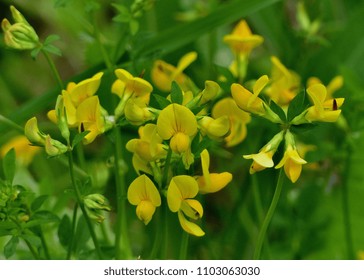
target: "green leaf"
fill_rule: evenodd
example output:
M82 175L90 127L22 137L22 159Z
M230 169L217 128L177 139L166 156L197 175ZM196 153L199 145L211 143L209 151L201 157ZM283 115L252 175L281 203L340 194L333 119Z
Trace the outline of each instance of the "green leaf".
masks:
M32 245L37 248L41 246L41 241L40 237L39 237L35 235L21 235L21 237Z
M34 200L31 205L31 209L33 212L38 210L49 196L47 195L42 195L38 197L34 199Z
M7 243L4 247L4 255L6 259L7 259L14 255L15 252L19 242L19 238L16 236L12 236L12 237Z
M159 104L159 109L162 110L166 107L172 103L164 97L160 95L156 94L152 94L151 97L151 103L155 100L157 104L158 106Z
M10 221L1 221L0 224L0 230L11 230L15 228L17 228L17 226L14 222Z
M173 103L182 104L183 102L183 96L182 91L179 86L175 81L173 81L171 87L171 99Z
M132 17L128 8L123 5L117 4L112 4L112 6L116 8L118 12L118 15L113 18L113 21L117 22L126 23L132 20Z
M60 36L55 34L53 34L49 35L46 39L45 38L44 45L48 45L55 41L59 40L60 38Z
M50 44L46 45L45 46L44 44L43 49L49 53L54 54L58 56L62 56L61 50L55 46Z
M137 20L133 19L132 18L129 22L129 26L131 35L133 35L133 36L138 32L139 28L139 22Z
M274 3L281 1L279 0L264 0L260 1L252 0L235 0L221 5L208 15L195 21L182 24L175 26L157 33L154 37L142 44L140 46L135 52L135 57L139 57L143 55L149 55L159 51L167 53L186 45L196 40L206 33L210 32L216 28L223 25L232 23Z
M62 246L67 247L68 247L69 244L71 239L72 234L72 226L70 218L65 214L62 218L58 228L58 237L60 242Z
M80 133L75 135L75 136L72 142L72 148L73 148L79 144L85 137L89 132L90 131L84 131Z
M41 48L39 47L34 49L31 51L31 57L35 60L39 54L41 50Z
M44 224L48 223L52 223L59 222L59 220L58 216L53 213L49 211L47 211L43 210L45 211L39 211L35 212L31 218L31 220L24 225L24 228L28 228Z
M275 114L276 113L283 122L286 122L286 118L287 118L285 113L283 109L272 100L271 99L269 106L272 110Z
M5 178L11 183L12 183L15 175L16 161L16 156L14 148L12 148L12 149L8 151L3 160L3 167Z
M287 115L287 120L290 121L295 117L300 114L307 108L306 97L305 91L304 90L295 96L295 97L290 103L288 108Z

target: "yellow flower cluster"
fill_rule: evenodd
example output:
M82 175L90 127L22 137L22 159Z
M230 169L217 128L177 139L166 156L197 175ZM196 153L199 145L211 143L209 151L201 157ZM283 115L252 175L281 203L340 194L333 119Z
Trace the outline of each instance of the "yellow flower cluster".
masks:
M335 77L326 88L317 77L313 77L308 80L306 92L311 102L311 106L302 106L305 102L304 95L299 95L301 84L301 80L298 74L291 70L287 69L277 57L273 56L271 58L272 65L271 78L267 75L263 75L254 82L251 90L244 86L241 81L245 76L245 72L236 73L236 68L232 68L232 73L241 78L238 83L231 84L231 94L238 107L245 112L264 118L270 121L281 125L282 130L278 133L265 145L260 150L257 154L244 155L244 158L253 160L250 170L251 174L274 166L273 157L283 139L285 143L285 149L283 158L274 168L283 168L287 176L293 183L297 181L300 176L303 164L308 163L301 158L298 152L294 136L290 129L293 126L297 126L314 122L336 122L341 113L340 108L344 102L344 98L333 98L332 93L337 90L344 84L341 76ZM231 34L224 37L224 41L230 46L234 53L244 57L248 57L252 50L263 41L258 35L252 35L250 30L245 21L241 21L236 27ZM263 92L269 100L263 99L258 96ZM234 63L237 65L241 62L237 56ZM243 63L248 64L247 59ZM295 104L290 107L293 102Z

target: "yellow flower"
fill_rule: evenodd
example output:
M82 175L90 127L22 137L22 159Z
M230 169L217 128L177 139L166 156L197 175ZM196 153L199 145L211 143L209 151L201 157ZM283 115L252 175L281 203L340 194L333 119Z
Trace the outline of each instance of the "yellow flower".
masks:
M161 198L159 193L153 182L145 175L141 175L134 180L130 185L128 189L127 196L129 203L137 206L136 210L136 214L139 219L146 225L149 223L157 207L161 206Z
M236 83L232 84L231 88L231 92L234 99L237 105L243 110L247 112L253 113L261 116L266 114L264 103L262 99L258 97L259 94L266 85L268 83L269 79L267 75L263 75L258 79L254 85L252 94L251 92L241 85Z
M171 86L173 81L176 81L183 91L188 91L193 89L196 87L193 83L183 72L189 65L197 59L197 52L190 52L183 56L179 61L176 67L161 60L157 60L154 64L151 73L151 77L154 83L160 90L165 91L171 91Z
M11 13L15 23L11 24L6 18L2 20L1 25L2 29L4 32L4 38L5 44L9 47L20 50L33 49L40 45L38 36L33 28L27 21L24 17L14 6L10 6Z
M233 51L234 53L238 54L242 54L246 56L256 47L263 43L264 39L262 36L253 34L252 33L246 21L242 19L236 26L233 30L231 34L225 35L223 39L225 43L227 43Z
M230 125L229 118L226 116L222 116L216 119L207 116L203 116L198 122L202 135L206 135L212 139L217 140L217 141L224 138L229 133L230 129Z
M287 177L294 183L297 181L301 173L302 169L302 165L307 163L305 160L300 157L296 148L293 135L288 131L286 133L285 139L286 143L286 147L284 155L281 161L277 164L276 169L280 168L284 166L284 170Z
M226 146L231 147L236 145L240 143L246 138L247 132L246 124L250 122L251 119L250 114L242 110L237 106L235 101L231 98L224 98L216 103L212 110L212 118L218 118L223 116L227 116L229 120L230 126L230 133L225 138Z
M209 173L210 157L208 152L205 148L201 153L201 161L203 176L197 176L197 182L199 186L200 193L204 194L209 193L213 193L218 191L225 187L227 184L231 182L232 178L232 174L228 172L218 173Z
M327 91L326 101L328 99L332 99L333 97L333 93L338 90L343 86L344 81L342 76L335 76L329 83L326 87ZM307 82L307 87L309 87L315 84L322 84L321 80L316 77L310 77Z
M138 131L139 133L140 139L132 139L126 143L126 148L127 150L134 153L138 156L143 160L148 162L155 161L165 156L166 156L166 151L165 147L162 143L162 139L157 133L157 126L154 124L149 124L140 127Z
M98 89L100 85L103 74L101 71L90 78L82 81L77 84L73 82L68 83L66 90L62 90L63 101L64 107L66 111L67 121L69 127L77 127L80 125L77 121L76 112L79 105L85 100L90 97L94 95ZM55 110L51 110L48 114L48 118L57 124L57 115Z
M341 112L338 108L340 108L344 102L344 98L326 99L327 93L326 87L321 84L314 84L307 89L307 92L312 101L314 105L308 108L306 113L304 117L309 122L317 121L328 122L335 122L338 118Z
M17 162L21 165L26 166L31 162L33 158L40 150L40 148L29 144L29 140L24 136L23 135L19 135L12 138L4 144L2 145L0 149L0 153L1 157L4 157L8 152L10 149L14 148L16 154L16 158Z
M79 132L88 131L90 132L85 136L84 140L83 140L86 145L94 141L97 136L105 131L105 124L103 116L101 114L101 107L99 103L99 99L98 96L92 96L83 101L78 107L76 113L76 118L79 125Z
M170 139L170 147L174 152L179 153L184 153L190 149L190 138L194 136L197 132L197 123L195 115L187 108L178 104L174 103L169 105L161 111L157 121L157 130L162 139L166 140Z
M260 150L258 154L244 155L243 157L246 159L253 159L253 162L250 168L250 174L254 174L256 172L261 171L267 168L270 168L274 166L274 163L272 158L278 147L280 143L283 139L283 131L282 131L277 134L262 148Z
M253 93L248 90L243 86L239 84L235 83L231 85L231 90L232 96L239 108L247 112L253 113L263 117L275 123L280 123L282 122L276 113L274 113L264 101L260 98L258 96L263 89L269 81L268 75L263 75L254 83L253 88Z
M116 69L115 74L118 78L113 84L111 89L112 93L118 95L120 99L119 103L115 109L115 115L117 118L121 116L125 113L125 107L129 99L138 99L138 103L140 107L147 106L149 103L151 93L153 89L152 85L150 83L143 79L132 75L127 71L123 69Z
M279 105L283 106L287 106L290 102L296 95L300 87L300 77L294 72L286 68L280 61L277 57L273 56L271 58L272 64L273 62L272 73L271 84L269 88L267 88L266 93L273 101Z
M124 109L125 117L132 125L140 125L144 123L149 120L153 119L155 117L154 116L149 110L145 103L139 99L134 98L136 99L130 99L127 101Z
M205 234L203 230L197 225L188 219L197 220L203 216L203 208L199 201L192 199L198 194L199 188L197 183L195 179L189 176L185 175L180 175L172 178L169 185L167 193L167 200L169 209L173 212L178 212L178 217L182 228L188 233L199 237Z

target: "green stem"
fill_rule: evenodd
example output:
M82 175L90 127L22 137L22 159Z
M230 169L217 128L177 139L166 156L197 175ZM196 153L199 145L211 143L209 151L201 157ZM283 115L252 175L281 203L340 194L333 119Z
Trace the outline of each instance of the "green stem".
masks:
M189 238L189 234L187 232L183 231L182 234L182 240L180 250L179 256L179 260L186 260L187 258L188 248Z
M263 221L263 209L261 197L257 177L253 175L252 177L251 175L252 180L253 190L253 194L255 207L259 222L259 227Z
M23 134L24 132L24 128L17 124L11 120L7 118L2 115L0 115L0 123L2 123L9 127L14 129L18 131Z
M46 51L42 48L41 50L47 61L56 80L61 90L64 89L63 83L58 71L55 65L48 52Z
M50 254L48 248L45 237L44 238L44 234L41 226L39 226L39 232L41 240L42 245L46 259L49 260L51 260Z
M122 169L123 158L122 151L122 145L123 145L119 128L115 126L114 130L115 136L115 177L116 185L117 207L117 214L118 214L116 226L115 243L115 255L116 259L131 259L132 256L132 252L130 247L128 229L126 208L127 196L127 189L125 185L125 179L124 172Z
M77 219L77 215L78 205L76 202L74 206L72 221L71 232L71 239L69 243L67 254L67 260L70 260L71 258L72 253L74 246L74 240L76 225Z
M95 233L92 222L87 213L85 207L83 203L81 194L76 182L73 167L73 158L72 151L68 152L69 163L69 167L72 184L74 188L77 201L79 205L86 222L87 225L89 229L90 234L94 244L97 255L101 260L102 258L102 253Z
M169 148L168 151L164 167L163 175L162 180L162 189L167 189L167 183L169 170L172 156L172 150L173 149Z
M276 187L272 201L267 213L267 214L263 222L263 224L259 233L257 242L256 247L254 253L254 259L258 261L261 257L261 253L264 241L266 237L267 230L274 214L277 205L279 200L283 185L284 179L284 172L282 167L280 170L278 179Z

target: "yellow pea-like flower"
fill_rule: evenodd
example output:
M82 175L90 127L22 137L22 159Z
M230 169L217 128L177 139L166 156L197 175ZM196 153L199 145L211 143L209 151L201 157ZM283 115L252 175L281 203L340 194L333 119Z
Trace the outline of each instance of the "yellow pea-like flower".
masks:
M284 170L287 177L294 183L297 181L301 173L302 169L302 165L307 163L307 161L306 161L300 157L296 148L293 135L288 131L286 133L285 139L286 143L286 147L283 158L282 157L281 161L277 164L276 169L284 167Z
M76 113L77 122L79 125L79 132L88 131L90 132L85 136L84 141L85 144L88 144L94 141L97 136L101 134L105 131L105 122L103 117L101 113L101 108L98 96L93 96L88 98L81 103L78 107Z
M209 171L210 161L210 157L208 151L209 150L204 149L201 153L201 161L203 176L197 176L197 180L199 187L199 189L200 193L204 194L209 193L213 193L218 191L225 187L231 182L232 178L232 174L228 172L216 173L210 173Z
M190 137L193 137L197 132L197 123L195 115L187 108L178 104L174 103L169 105L161 111L157 121L157 131L161 138L165 140L171 139L170 146L173 151L177 153L183 153L189 150L190 146Z
M233 52L237 54L241 54L246 56L249 55L252 50L263 43L264 39L262 36L253 34L245 20L241 20L234 28L231 34L225 35L223 39L225 43L227 43L233 51Z
M147 176L143 174L135 179L130 185L128 189L127 196L129 203L137 206L136 210L136 214L139 219L146 225L150 222L155 212L156 208L161 205L161 198L158 190L152 181Z
M240 109L237 105L233 98L228 97L218 101L215 105L212 110L212 118L218 118L223 116L227 116L229 120L230 132L225 138L226 146L228 147L232 147L242 142L245 138L247 134L247 130L246 126L251 120L250 114Z
M197 183L195 179L190 176L184 175L180 175L172 178L169 185L167 193L167 201L169 209L173 212L178 212L178 216L181 227L188 233L197 236L202 236L206 233L196 224L190 221L189 219L196 220L203 216L203 208L200 202L194 199L193 198L198 194L199 188Z
M151 77L156 87L163 91L170 91L171 87L173 81L176 81L182 89L184 91L188 91L194 89L194 85L187 75L182 72L193 62L197 59L197 52L190 52L183 56L179 61L176 67L164 61L160 60L155 61L151 73Z

